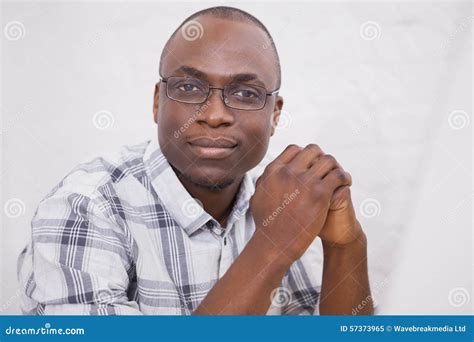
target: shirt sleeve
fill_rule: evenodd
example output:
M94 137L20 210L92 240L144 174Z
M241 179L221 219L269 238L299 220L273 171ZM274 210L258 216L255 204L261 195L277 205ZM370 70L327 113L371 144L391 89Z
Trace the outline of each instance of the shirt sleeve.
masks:
M59 187L41 202L32 221L32 240L20 255L18 262L18 273L21 290L21 308L24 314L65 315L141 315L138 304L127 296L135 275L135 266L129 248L129 242L123 228L124 221L119 221L120 213L114 213L106 200L96 196L89 196Z
M321 243L319 239L315 239L303 256L292 265L284 277L279 288L275 289L272 294L272 302L267 314L272 315L319 315L319 303L322 279L323 256Z

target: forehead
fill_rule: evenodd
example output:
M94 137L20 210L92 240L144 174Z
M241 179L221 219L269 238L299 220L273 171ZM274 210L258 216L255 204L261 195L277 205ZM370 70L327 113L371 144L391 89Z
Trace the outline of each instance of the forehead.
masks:
M168 46L168 51L164 51L162 63L162 76L169 77L176 70L183 66L190 66L208 75L209 81L224 82L236 74L245 73L255 74L268 88L276 87L277 79L276 57L273 51L268 37L262 29L251 23L235 21L224 19L202 16L189 23L179 30Z

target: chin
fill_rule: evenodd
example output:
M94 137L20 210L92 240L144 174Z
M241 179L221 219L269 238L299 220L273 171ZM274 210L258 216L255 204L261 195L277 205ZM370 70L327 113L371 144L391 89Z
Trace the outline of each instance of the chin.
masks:
M186 178L193 183L201 187L218 190L225 188L231 185L235 180L235 176L228 174L228 170L220 170L220 172L215 172L218 170L212 170L212 172L207 172L202 168L196 168L196 170L189 170L184 174L181 175Z

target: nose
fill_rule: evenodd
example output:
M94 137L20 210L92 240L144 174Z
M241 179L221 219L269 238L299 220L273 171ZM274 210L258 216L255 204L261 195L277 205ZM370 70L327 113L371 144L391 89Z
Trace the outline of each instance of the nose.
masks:
M199 115L197 121L203 123L205 123L209 126L214 128L222 125L229 126L233 124L235 119L234 115L231 109L224 104L223 91L220 89L212 89L208 101L209 104L205 109L203 104L201 107L201 115Z

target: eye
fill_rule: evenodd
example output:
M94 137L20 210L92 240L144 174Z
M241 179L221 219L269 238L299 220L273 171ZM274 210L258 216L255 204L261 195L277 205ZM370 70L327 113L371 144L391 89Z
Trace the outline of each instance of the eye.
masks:
M258 96L258 94L257 93L247 89L240 89L242 90L238 90L233 93L234 96L242 97L247 98L257 98Z
M178 86L178 89L185 92L191 92L195 91L200 90L196 85L188 83L184 84L182 84Z

